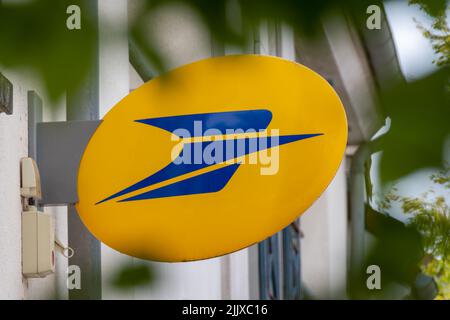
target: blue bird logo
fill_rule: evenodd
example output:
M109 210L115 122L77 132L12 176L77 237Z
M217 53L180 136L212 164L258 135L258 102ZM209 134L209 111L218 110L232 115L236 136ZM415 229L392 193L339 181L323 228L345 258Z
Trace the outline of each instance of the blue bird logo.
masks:
M238 159L235 163L227 164L232 160L264 150L290 143L323 135L323 133L314 133L291 135L281 135L266 137L255 136L239 138L235 134L230 137L229 132L261 132L266 130L272 119L272 112L265 109L252 110L183 115L135 120L135 122L156 127L169 132L183 139L187 136L194 138L201 138L210 137L218 133L225 133L224 138L218 141L209 139L197 141L191 141L183 143L182 149L173 161L158 171L143 179L111 195L96 203L97 205L148 187L158 183L206 168L219 163L225 163L226 165L214 170L196 175L153 190L130 196L118 201L123 202L154 199L159 198L209 193L220 191L225 187L242 163ZM213 144L222 150L220 160L212 161L197 156L192 151L199 150L201 154Z

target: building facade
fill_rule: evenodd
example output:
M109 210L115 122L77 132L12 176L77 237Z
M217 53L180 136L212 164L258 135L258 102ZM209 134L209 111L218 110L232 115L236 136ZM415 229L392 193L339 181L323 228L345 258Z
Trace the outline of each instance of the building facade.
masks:
M381 57L386 57L393 49L381 50L372 43L381 35L361 34L355 27L351 18L342 14L323 22L320 36L313 40L304 38L285 25L273 22L262 23L251 36L251 40L245 48L222 45L216 42L190 9L179 5L169 5L155 12L149 21L152 39L168 61L169 69L212 56L246 53L277 56L304 64L317 72L330 82L341 98L346 110L349 126L349 137L346 155L337 174L324 193L298 220L281 232L259 244L228 255L202 261L175 263L143 262L120 253L101 244L101 299L261 299L345 298L350 253L349 194L349 168L352 157L359 145L369 140L382 124L376 108L377 93L380 75L374 73L374 64L379 64ZM45 97L38 81L25 74L1 68L0 72L13 84L13 97L14 111L12 115L0 114L0 261L0 299L39 299L52 298L67 299L69 295L66 284L69 260L60 254L56 256L56 273L45 278L33 279L23 278L21 270L21 235L20 158L34 154L33 136L30 132L37 121L63 121L67 120L66 99L62 99L56 106ZM139 8L139 1L116 0L110 1L98 0L99 31L99 52L98 103L100 117L130 92L143 84L143 76L150 78L156 75L136 61L136 48L130 51L130 42L127 35L127 24ZM151 287L120 290L111 284L111 277L122 265L148 263L155 269L158 279ZM69 225L67 207L45 207L46 211L52 214L56 222L56 233L61 242L68 243ZM36 115L36 99L42 102L43 115ZM110 32L110 24L114 24L114 37ZM238 10L232 17L238 20ZM387 44L392 43L387 34Z

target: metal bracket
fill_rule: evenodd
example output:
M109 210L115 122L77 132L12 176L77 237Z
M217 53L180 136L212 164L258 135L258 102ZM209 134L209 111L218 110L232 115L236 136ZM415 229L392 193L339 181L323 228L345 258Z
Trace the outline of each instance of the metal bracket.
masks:
M56 205L73 204L78 202L77 185L77 177L79 165L84 151L92 135L100 124L102 120L89 120L85 121L49 122L38 123L36 128L37 162L40 171L42 195L41 205Z
M38 94L34 91L27 91L28 109L28 156L36 160L37 155L36 152L36 128L37 124L43 121L43 104L42 100Z

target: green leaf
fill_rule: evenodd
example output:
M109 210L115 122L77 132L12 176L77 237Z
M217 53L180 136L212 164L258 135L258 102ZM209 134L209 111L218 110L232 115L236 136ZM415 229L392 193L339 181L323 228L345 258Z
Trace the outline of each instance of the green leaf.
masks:
M43 81L50 98L57 99L68 89L77 89L89 71L95 67L95 54L97 39L97 31L96 20L89 15L89 1L65 1L40 0L17 4L0 4L0 65L13 69L25 68L37 73ZM81 30L69 30L66 25L67 14L66 9L69 4L76 4L81 7Z
M147 286L152 284L155 278L153 270L148 264L142 263L132 264L122 266L120 270L114 275L111 282L116 287L123 290L132 288L140 286Z
M443 68L437 72L425 78L412 83L402 83L383 95L382 100L384 108L391 119L391 127L384 140L383 151L380 164L381 178L383 183L397 179L422 168L429 167L444 167L444 143L450 133L450 96L448 87L450 73L448 68Z

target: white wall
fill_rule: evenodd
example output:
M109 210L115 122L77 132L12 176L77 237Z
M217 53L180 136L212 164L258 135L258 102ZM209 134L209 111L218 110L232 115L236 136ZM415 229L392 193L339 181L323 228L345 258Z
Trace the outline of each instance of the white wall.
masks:
M65 280L67 261L64 257L58 254L56 256L56 273L43 278L33 279L26 279L22 277L21 238L21 218L22 208L20 194L20 158L28 156L28 110L27 94L28 90L34 90L42 97L44 106L48 107L50 103L42 93L44 92L32 75L2 69L1 72L13 83L13 106L14 110L12 115L0 114L0 299L40 299L67 298ZM55 218L56 233L62 241L66 241L67 227L65 209L45 209ZM44 117L49 116L48 112L44 112Z
M123 0L107 1L103 0L99 2L99 57L99 116L101 118L117 103L129 93L129 76L128 67L129 65L127 29L127 1ZM132 263L132 258L122 254L102 244L101 249L102 295L102 299L130 299L134 296L128 292L122 292L114 288L111 284L112 277L120 267L128 263Z
M347 204L345 162L344 160L332 182L320 197L301 217L300 227L304 236L301 242L301 262L302 282L313 297L326 299L345 297L347 270Z
M2 70L2 72L13 84L13 91L14 111L12 115L0 114L0 299L23 299L25 296L25 289L22 283L21 262L21 215L20 180L20 170L19 166L21 158L27 155L28 144L27 139L27 92L26 88L22 87L19 80L13 73Z

